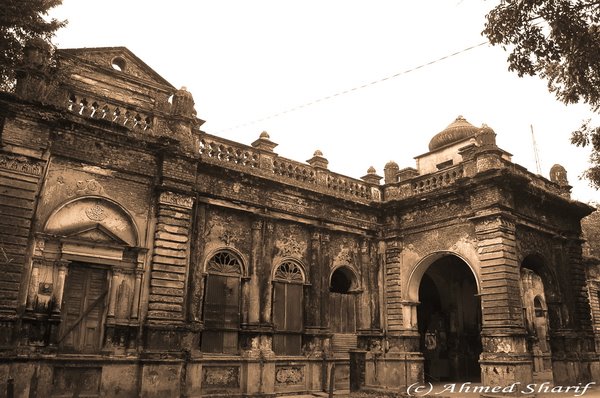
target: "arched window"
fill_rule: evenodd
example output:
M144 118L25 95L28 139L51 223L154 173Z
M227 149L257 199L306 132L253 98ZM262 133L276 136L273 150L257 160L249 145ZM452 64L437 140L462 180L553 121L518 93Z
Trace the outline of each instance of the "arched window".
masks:
M534 299L534 308L535 316L538 317L544 317L544 310L541 299L538 295Z
M228 251L219 251L211 257L206 266L207 275L204 292L203 311L204 330L202 334L201 350L205 352L222 353L236 353L238 349L238 334L240 323L240 290L242 271L242 263L239 257Z
M275 332L273 339L273 351L279 355L301 355L301 340L303 328L303 286L305 279L304 273L300 265L294 261L285 261L276 268L273 278L273 320Z

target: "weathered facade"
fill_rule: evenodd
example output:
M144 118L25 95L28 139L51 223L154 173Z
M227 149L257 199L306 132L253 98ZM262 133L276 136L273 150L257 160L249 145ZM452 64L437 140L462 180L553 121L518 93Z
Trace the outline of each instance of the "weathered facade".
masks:
M305 163L282 158L265 132L250 147L202 132L190 93L173 87L125 48L58 50L56 67L50 66L45 47L33 44L27 48L15 95L0 95L0 267L0 391L13 388L17 397L64 397L73 395L121 397L212 396L256 396L327 390L332 366L336 387L399 389L420 380L480 380L487 386L544 380L567 384L600 379L600 370L583 259L580 220L592 211L589 206L570 200L564 168L555 166L550 180L531 173L510 161L510 154L497 147L491 127L474 127L461 117L432 139L428 152L416 158L418 167L401 169L391 161L380 178L372 168L361 180L332 173L319 150Z

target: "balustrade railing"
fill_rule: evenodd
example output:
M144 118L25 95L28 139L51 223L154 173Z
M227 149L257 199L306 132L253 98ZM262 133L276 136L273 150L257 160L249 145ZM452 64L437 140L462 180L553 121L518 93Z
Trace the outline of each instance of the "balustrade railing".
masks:
M368 200L372 198L370 187L366 184L358 180L350 179L350 178L335 174L331 174L327 175L327 188L332 191L341 193L347 195L358 197L363 199Z
M244 167L257 168L259 164L259 154L255 152L250 148L243 148L243 146L238 146L230 144L222 143L205 139L200 139L200 155L216 161L235 164Z
M292 160L280 157L274 153L266 153L251 147L209 135L204 135L200 140L200 157L206 162L220 165L224 167L231 167L252 174L260 175L264 177L338 197L365 202L372 200L371 186L363 181L340 175L324 169L320 169Z
M152 129L153 121L153 117L147 114L141 113L125 107L112 104L96 99L74 94L70 94L67 105L67 110L75 114L90 118L109 121L126 127L132 130L143 131L147 131Z
M444 170L428 175L417 178L411 182L412 192L414 194L418 194L434 190L451 185L459 178L463 177L463 169L461 165Z
M273 163L273 174L309 184L316 184L316 171L310 167L300 163L281 158L276 158Z

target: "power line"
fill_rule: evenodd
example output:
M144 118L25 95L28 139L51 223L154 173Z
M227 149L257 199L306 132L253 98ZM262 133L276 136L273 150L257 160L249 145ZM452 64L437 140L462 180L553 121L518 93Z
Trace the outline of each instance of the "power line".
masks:
M354 92L389 80L409 73L445 60L477 48L489 43L489 41L485 41L480 43L431 61L409 69L372 81L368 83L345 90L307 102L267 116L249 121L238 125L220 130L216 132L217 134L247 126L287 114L318 103L324 101L330 100L337 97L349 94Z

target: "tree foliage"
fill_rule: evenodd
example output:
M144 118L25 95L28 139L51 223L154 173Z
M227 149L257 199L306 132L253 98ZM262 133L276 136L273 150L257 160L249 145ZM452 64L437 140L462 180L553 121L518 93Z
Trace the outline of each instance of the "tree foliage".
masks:
M66 21L45 18L49 10L61 4L63 0L3 0L0 9L0 90L11 90L14 84L15 70L21 60L23 47L28 40L41 39L49 43L56 30L65 25Z
M489 12L483 33L493 45L500 45L511 51L508 57L509 70L517 72L519 76L536 75L546 80L550 91L561 101L566 104L582 102L589 105L593 113L600 114L600 0L505 0ZM594 126L591 120L586 120L572 135L571 142L578 146L592 146L591 167L584 173L594 187L600 188L600 126Z

